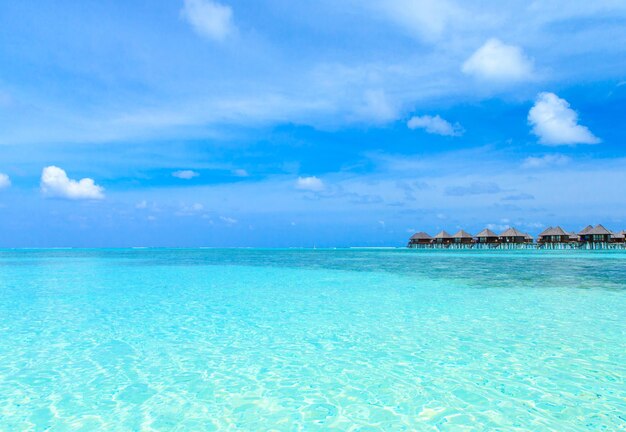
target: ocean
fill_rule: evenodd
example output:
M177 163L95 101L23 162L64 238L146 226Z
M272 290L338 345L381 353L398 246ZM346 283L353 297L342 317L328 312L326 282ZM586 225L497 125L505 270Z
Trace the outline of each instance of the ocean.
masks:
M42 249L0 251L0 431L212 431L475 431L577 431L626 429L626 252L546 251L452 251L388 249L293 250L235 249Z

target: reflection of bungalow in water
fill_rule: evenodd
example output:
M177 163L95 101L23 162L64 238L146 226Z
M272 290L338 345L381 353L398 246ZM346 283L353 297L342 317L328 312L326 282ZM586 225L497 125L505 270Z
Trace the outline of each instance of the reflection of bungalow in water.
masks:
M481 244L489 244L491 245L496 244L499 242L499 238L497 234L489 229L487 228L480 232L475 236L476 240L476 243Z
M433 239L430 235L424 232L418 232L413 235L409 240L409 247L424 246L431 245Z
M460 230L452 236L453 238L453 243L458 244L468 245L473 243L473 236L465 231L464 230Z
M448 233L444 230L443 230L433 237L433 244L440 245L448 245L452 243L453 239L453 237Z
M600 224L590 229L586 228L579 233L580 241L584 243L609 243L611 240L612 233Z
M561 228L562 227L556 226L558 227L550 227L545 230L539 234L538 241L539 244L554 243L570 243L570 234Z
M520 231L515 228L511 227L499 235L499 239L500 243L507 244L519 244L519 245L528 243L529 237L530 237L530 242L532 242L532 238L527 234Z

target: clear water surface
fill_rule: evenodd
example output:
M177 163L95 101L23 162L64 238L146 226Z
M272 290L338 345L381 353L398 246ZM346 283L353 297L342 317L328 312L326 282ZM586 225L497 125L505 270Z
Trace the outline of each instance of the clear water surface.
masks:
M206 430L245 431L376 431L460 431L464 430L539 431L626 430L626 252L607 252L351 250L185 250L0 250L0 431L70 431Z

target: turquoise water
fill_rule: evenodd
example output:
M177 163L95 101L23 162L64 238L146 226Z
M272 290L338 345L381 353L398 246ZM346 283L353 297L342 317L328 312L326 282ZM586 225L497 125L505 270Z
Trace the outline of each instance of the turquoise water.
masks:
M326 431L423 430L579 431L626 429L626 253L598 252L509 252L374 250L62 250L0 251L0 431L130 430Z

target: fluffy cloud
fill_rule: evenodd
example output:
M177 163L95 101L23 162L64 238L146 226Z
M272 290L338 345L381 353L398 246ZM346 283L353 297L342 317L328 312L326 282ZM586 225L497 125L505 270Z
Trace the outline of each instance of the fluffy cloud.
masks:
M565 100L560 98L553 93L545 92L539 94L534 105L530 110L528 116L528 121L532 128L532 133L539 137L539 143L552 146L559 145L588 144L596 144L601 141L586 127L578 124L578 115L575 111L571 109L569 103Z
M553 155L547 155L540 157L529 157L524 160L521 166L526 169L535 169L548 167L553 166L562 166L567 164L572 160L567 156L559 154L555 154Z
M194 171L190 170L179 170L181 171L176 171L172 173L172 176L181 179L189 180L200 175L200 174Z
M317 192L324 190L324 184L322 180L314 176L308 177L299 177L296 182L296 189Z
M512 45L507 45L497 39L490 39L469 57L462 66L462 71L467 74L475 76L482 79L504 81L516 81L528 79L532 76L533 68L532 61L526 57L520 48Z
M422 116L413 116L407 123L408 128L413 129L425 129L427 133L448 136L459 136L463 134L464 130L458 123L454 124L454 125L445 120L438 115L433 116L427 115Z
M196 32L201 35L219 41L223 40L236 30L233 20L233 13L231 7L209 0L184 0L184 5L181 14L191 25Z
M48 196L53 197L75 200L87 199L88 200L96 200L104 198L104 188L95 184L94 180L90 178L84 178L77 181L69 178L64 170L55 166L49 166L44 168L42 172L40 185L42 193Z
M7 174L1 173L0 174L0 189L6 188L10 186L11 184L10 178Z

